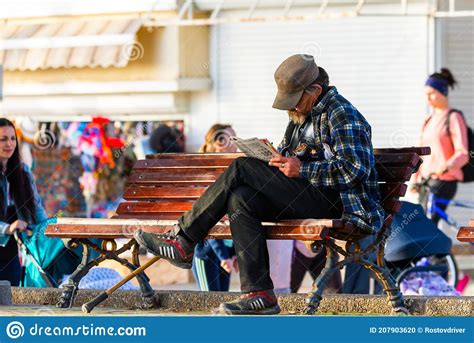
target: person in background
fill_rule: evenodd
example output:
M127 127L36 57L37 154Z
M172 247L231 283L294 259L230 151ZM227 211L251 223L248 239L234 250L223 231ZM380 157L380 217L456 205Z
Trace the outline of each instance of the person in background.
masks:
M291 293L297 293L301 286L305 276L308 271L313 281L316 280L326 264L326 249L324 249L318 253L313 253L309 247L302 241L294 241L294 248L291 267ZM329 291L332 293L340 293L342 288L341 274L340 271L336 271L331 277L328 282L325 290Z
M447 199L453 199L457 189L457 182L463 180L462 167L469 162L467 128L466 123L461 112L455 110L450 106L448 98L449 88L453 88L457 83L449 69L442 68L440 72L430 75L425 83L425 92L428 103L432 109L422 126L419 146L430 146L431 154L423 157L423 163L414 178L414 182L419 182L423 179L430 178L429 184L432 193L436 196ZM420 197L420 203L425 205L428 197L428 192L421 190ZM440 218L438 214L434 214L432 220L437 224ZM437 204L444 211L448 205ZM412 191L419 191L415 187Z
M38 223L47 219L47 215L43 207L35 185L34 179L27 165L23 163L20 157L18 142L15 128L13 123L4 118L0 118L0 231L0 280L8 280L14 286L19 286L21 279L21 267L18 255L18 247L16 241L11 237L15 231L21 232L27 230L28 224Z
M231 240L206 240L196 245L194 255L193 266L192 270L199 287L200 291L229 291L230 279L232 270L238 272L238 268L234 248ZM230 137L235 136L235 132L231 126L226 124L214 124L208 131L205 136L205 141L198 151L201 153L223 153L227 152L232 153L236 152L237 148L230 141Z
M174 127L171 127L165 124L160 124L152 133L150 137L149 144L151 149L156 153L177 153L184 152L184 147L183 136L179 130Z

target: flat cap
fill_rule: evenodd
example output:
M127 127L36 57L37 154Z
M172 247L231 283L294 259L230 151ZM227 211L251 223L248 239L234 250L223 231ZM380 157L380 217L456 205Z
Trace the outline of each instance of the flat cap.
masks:
M318 68L314 60L313 56L309 55L297 54L292 56L291 56L282 62L275 72L274 76L278 91L272 107L277 109L288 110L295 108L302 96L305 88L312 84L317 78L319 74Z

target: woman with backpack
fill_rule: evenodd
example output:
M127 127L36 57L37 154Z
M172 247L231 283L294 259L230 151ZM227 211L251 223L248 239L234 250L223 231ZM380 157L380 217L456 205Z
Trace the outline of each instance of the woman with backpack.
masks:
M453 199L456 193L458 182L464 180L463 167L469 162L468 139L468 130L462 112L451 108L448 98L449 88L453 89L457 83L452 74L447 68L442 68L440 72L435 73L429 76L425 83L425 94L432 111L424 121L421 132L420 146L430 146L431 154L423 158L423 163L415 177L415 182L419 182L423 179L430 178L429 184L431 191L435 196L446 199ZM428 194L420 192L420 203L424 204L427 200ZM440 218L438 214L434 214L433 221L437 224ZM445 210L448 204L438 206Z

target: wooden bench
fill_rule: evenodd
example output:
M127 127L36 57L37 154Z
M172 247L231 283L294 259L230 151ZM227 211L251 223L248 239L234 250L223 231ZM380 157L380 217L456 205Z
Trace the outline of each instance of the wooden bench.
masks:
M461 242L465 242L474 243L474 220L470 220L469 225L468 227L461 227L458 232L457 237L457 239Z
M133 233L138 227L147 232L163 233L172 229L180 216L191 208L194 202L226 169L234 159L244 155L240 154L161 154L147 156L147 159L137 161L129 178L124 195L125 202L121 203L112 219L93 219L59 218L57 224L48 225L46 236L67 239L70 245L82 244L84 248L82 263L70 278L58 304L59 308L72 306L80 279L94 266L107 259L115 260L130 269L138 279L143 296L143 308L151 308L155 306L154 294L144 270L159 258L152 259L145 266L140 266L137 243L133 238ZM407 187L405 183L422 162L420 156L430 154L429 148L403 148L401 149L376 149L375 154L383 207L387 213L383 228L377 235L374 242L367 249L361 250L359 240L368 236L350 224L338 219L306 219L264 223L268 239L303 240L313 242L312 246L314 250L326 248L328 257L326 266L319 278L315 282L314 291L310 293L306 313L311 314L317 310L325 284L333 272L350 262L356 262L373 271L376 277L382 284L395 310L404 312L403 298L384 264L384 241L387 237L393 214L399 211L401 204L398 198L405 194ZM232 239L229 224L229 218L224 217L209 233L208 239ZM84 312L89 312L121 285L120 284L83 306ZM128 250L132 250L132 261L128 261L118 255ZM118 249L115 240L120 238L128 239L127 243ZM340 252L346 259L335 264L335 255ZM347 241L344 249L334 243L334 239ZM377 251L377 263L372 262L367 255ZM98 252L101 256L91 260L89 256L91 250ZM92 238L102 238L102 245L93 244Z

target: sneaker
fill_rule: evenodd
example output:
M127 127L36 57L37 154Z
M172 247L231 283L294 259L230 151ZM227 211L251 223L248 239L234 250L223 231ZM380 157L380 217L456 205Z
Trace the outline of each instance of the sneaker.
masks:
M194 252L194 247L188 246L186 245L191 245L183 242L184 239L175 234L173 231L163 234L154 234L145 232L140 229L134 232L134 237L136 241L154 255L167 260L172 264L180 268L187 269L191 269Z
M273 290L267 291L251 292L242 296L238 299L233 301L221 304L219 308L220 313L232 315L272 315L280 313L281 310L278 304L277 299Z

